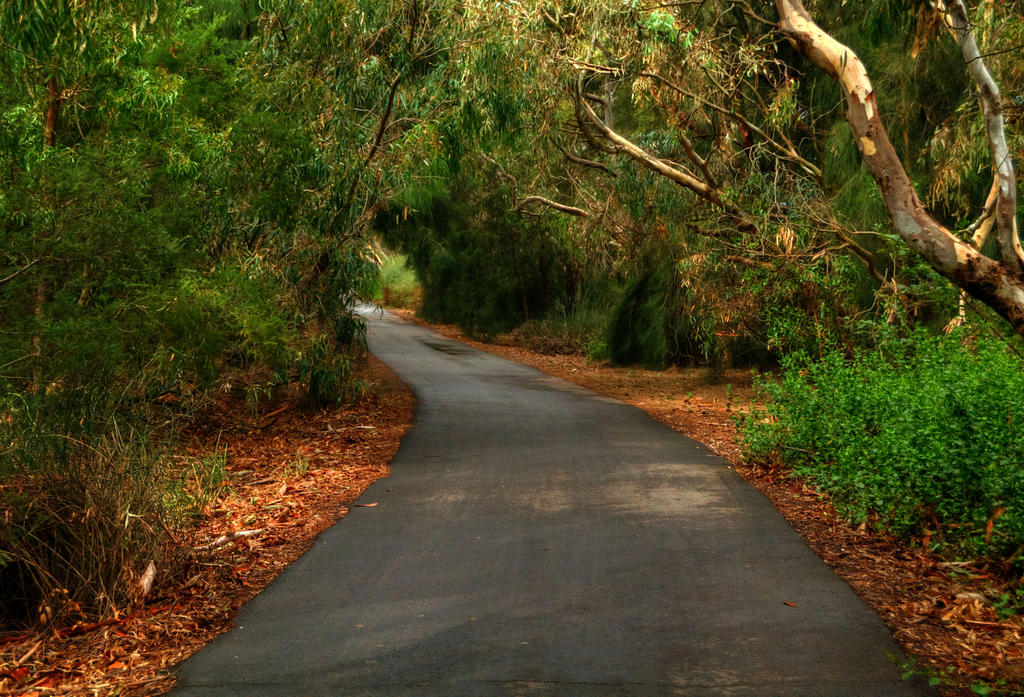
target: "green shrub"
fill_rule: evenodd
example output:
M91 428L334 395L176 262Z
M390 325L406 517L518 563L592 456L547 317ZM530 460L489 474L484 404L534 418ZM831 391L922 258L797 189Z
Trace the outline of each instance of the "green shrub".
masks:
M743 440L750 459L782 463L830 494L839 509L855 521L870 521L878 527L905 536L929 536L937 549L1006 557L1018 551L1024 543L1024 361L1002 342L994 340L967 340L961 335L930 337L920 332L907 339L891 341L875 352L859 352L851 361L834 352L814 362L800 355L785 359L781 380L759 382L769 399L766 406L753 410L743 425Z
M608 332L607 344L611 360L618 364L628 364L639 363L662 368L670 361L670 353L667 328L670 320L668 315L671 309L667 302L666 284L661 274L651 272L644 275L631 284L615 311Z
M607 348L605 336L610 318L610 308L614 307L620 291L617 285L606 280L583 282L571 298L571 302L567 307L559 303L548 311L542 318L525 322L512 331L511 337L514 342L531 350L541 353L571 355L585 355L594 360L607 359Z
M341 402L353 397L361 391L363 385L352 377L352 360L348 354L336 351L334 344L325 336L313 338L305 352L299 354L298 365L298 381L304 385L308 402L315 405L322 405Z
M606 335L609 356L613 362L624 365L637 363L659 368L672 364L709 364L720 367L730 362L747 338L731 339L725 336L736 334L723 319L723 309L708 301L693 285L703 283L697 273L688 276L683 270L660 261L652 270L638 275L626 288L612 314Z
M381 213L376 223L385 242L405 254L422 287L422 303L417 313L428 320L454 323L471 335L488 338L510 330L527 320L541 317L564 298L566 289L566 267L562 249L556 244L548 227L555 224L541 220L525 221L512 207L506 195L466 176L454 178L445 190L431 192L400 221Z

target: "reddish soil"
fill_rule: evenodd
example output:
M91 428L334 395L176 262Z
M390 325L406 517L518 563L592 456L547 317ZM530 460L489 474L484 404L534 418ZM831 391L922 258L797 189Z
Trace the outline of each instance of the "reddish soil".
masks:
M156 695L168 691L175 681L169 670L230 627L238 609L309 548L319 534L347 513L348 507L373 481L388 474L389 464L411 422L415 398L390 370L371 357L365 372L366 393L356 404L312 411L287 402L269 407L256 417L239 399L223 398L194 420L194 427L184 434L187 450L180 455L181 462L226 449L227 488L205 512L199 528L178 539L178 546L193 559L186 574L156 586L144 605L99 622L85 622L38 634L0 638L0 694L32 696L55 695Z
M1001 685L1006 694L1024 694L1024 646L1021 618L1001 619L990 601L1006 581L997 571L982 564L951 563L924 553L920 548L852 524L838 515L826 497L782 469L744 461L734 416L746 412L755 395L749 371L731 370L717 376L707 369L674 369L658 371L598 364L580 356L546 355L510 343L510 337L499 337L495 343L483 343L469 338L454 326L425 323L406 310L391 310L398 315L487 352L519 362L638 407L679 432L701 442L731 463L737 472L769 498L816 553L886 620L894 635L922 671L943 676L943 692L947 697L976 694L970 687L980 681Z

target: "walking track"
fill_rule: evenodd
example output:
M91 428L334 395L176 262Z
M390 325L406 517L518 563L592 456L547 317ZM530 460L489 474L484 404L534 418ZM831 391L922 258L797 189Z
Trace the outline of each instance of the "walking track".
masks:
M242 611L236 627L182 665L177 696L265 695L502 697L506 696L583 697L888 697L931 694L926 688L901 681L894 657L899 653L883 623L805 544L767 500L701 445L684 438L634 408L436 335L425 329L377 314L371 324L371 350L413 388L420 400L414 424L393 463L393 474L369 487L350 514L320 537L312 549Z

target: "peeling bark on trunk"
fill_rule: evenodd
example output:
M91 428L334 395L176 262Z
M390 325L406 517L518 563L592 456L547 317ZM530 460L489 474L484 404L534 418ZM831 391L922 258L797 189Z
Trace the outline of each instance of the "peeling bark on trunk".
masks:
M974 297L988 305L1010 322L1019 334L1024 335L1024 279L1012 263L999 263L983 255L969 244L961 240L933 217L922 204L888 137L880 117L874 91L864 65L853 51L822 30L812 19L800 0L776 0L782 32L801 53L839 82L846 97L848 110L846 116L864 160L878 185L895 230L911 249L928 261L937 271ZM1012 215L1003 207L1002 216L1015 215L1015 188L1011 197L1007 183L1001 180L1000 203L1013 206ZM1012 165L1007 157L1003 159L1008 165L1012 178Z

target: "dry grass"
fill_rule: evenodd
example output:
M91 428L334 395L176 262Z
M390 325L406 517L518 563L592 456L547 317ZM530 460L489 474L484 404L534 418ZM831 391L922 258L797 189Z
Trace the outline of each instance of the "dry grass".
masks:
M212 404L185 436L188 447L176 455L184 476L190 464L217 450L226 451L224 466L227 484L203 508L202 519L187 538L177 537L173 543L193 561L184 575L159 567L152 592L128 612L115 611L100 622L77 621L41 632L0 635L0 693L22 695L152 695L164 693L174 684L170 669L229 627L237 610L307 549L320 533L348 512L346 507L374 480L387 475L389 464L411 420L414 398L389 370L372 359L367 373L368 395L354 405L312 411L291 403L270 407L255 418L240 400L227 398Z

